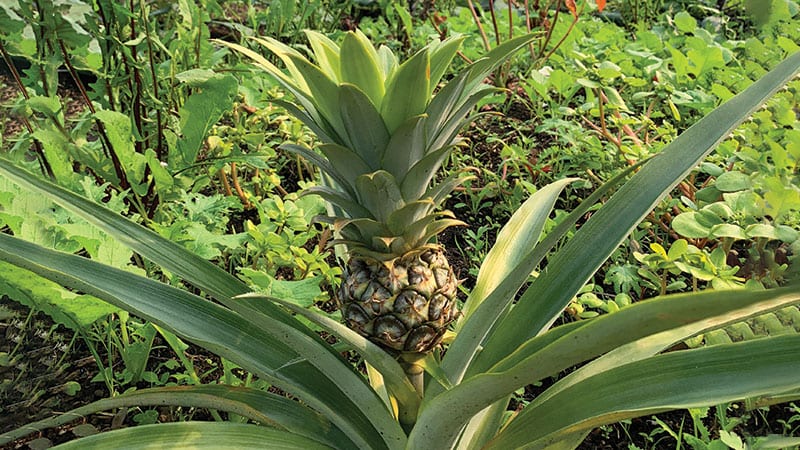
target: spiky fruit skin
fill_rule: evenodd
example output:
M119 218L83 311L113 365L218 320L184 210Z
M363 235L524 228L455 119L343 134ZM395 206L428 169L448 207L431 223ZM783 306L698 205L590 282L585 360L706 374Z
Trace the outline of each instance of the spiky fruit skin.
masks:
M457 279L441 248L433 246L419 250L385 261L363 256L354 256L348 262L339 294L339 301L344 322L352 329L387 349L398 352L426 353L435 348L441 341L447 327L458 314L456 301L457 289Z

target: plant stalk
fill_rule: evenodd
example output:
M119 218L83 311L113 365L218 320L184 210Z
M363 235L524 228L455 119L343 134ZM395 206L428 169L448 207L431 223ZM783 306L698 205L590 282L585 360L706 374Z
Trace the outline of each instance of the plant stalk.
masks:
M425 358L425 354L421 353L403 353L400 358L400 362L406 375L411 382L418 394L422 397L424 394L424 367L419 363Z

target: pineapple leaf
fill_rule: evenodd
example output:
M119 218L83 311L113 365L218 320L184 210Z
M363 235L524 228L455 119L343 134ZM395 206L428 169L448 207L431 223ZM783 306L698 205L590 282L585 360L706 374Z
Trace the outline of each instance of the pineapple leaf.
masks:
M235 413L260 423L279 429L283 429L332 446L355 445L343 433L324 416L301 403L277 394L254 388L221 384L199 384L201 385L158 387L130 391L114 397L104 398L53 417L28 424L24 427L4 434L0 437L0 446L30 434L34 430L45 430L73 422L75 418L113 409L151 405L167 405L200 407ZM111 445L118 449L116 444Z
M481 58L473 62L468 68L468 75L467 79L466 92L471 93L473 89L477 86L496 68L518 50L539 36L536 32L525 35L506 41L488 52Z
M314 65L302 56L297 56L290 54L287 59L292 60L298 71L301 72L315 105L321 114L332 126L336 130L344 130L344 125L340 113L338 104L339 100L339 89L335 81L329 78L319 67ZM345 144L349 146L351 145L345 133L340 132L339 134Z
M404 206L405 202L395 179L391 174L382 170L362 175L356 178L356 191L361 204L372 213L372 216L377 220L385 223L393 212Z
M351 197L355 198L355 187L350 180L337 170L326 158L303 146L294 144L282 144L279 148L286 151L302 156L317 167L323 172L332 178L334 182L347 192Z
M410 199L421 198L427 189L436 172L452 150L454 146L447 146L432 152L417 162L408 172L406 176L401 183L401 190L403 194L403 198Z
M345 83L351 83L363 91L371 101L375 108L380 109L384 96L384 77L381 68L378 54L368 39L359 29L355 33L346 33L341 46L340 59L341 81Z
M437 206L441 204L452 191L457 187L468 181L476 178L475 176L469 175L464 176L464 172L468 169L464 169L447 177L447 178L438 184L427 190L423 198L430 198Z
M68 287L86 292L153 322L178 335L238 364L262 378L294 392L311 406L326 415L352 439L359 439L364 446L385 441L376 432L390 425L389 432L398 437L404 437L399 426L395 427L382 402L350 365L306 327L297 327L283 320L281 316L292 317L274 305L258 309L252 301L225 299L229 309L183 290L82 257L50 250L0 233L0 259L30 270ZM336 404L362 417L360 421L345 416ZM309 378L316 379L329 378L329 385L309 383ZM281 311L267 315L259 311ZM177 254L188 254L182 248ZM158 237L158 244L166 240ZM199 278L197 273L190 280Z
M468 116L469 113L480 100L487 95L501 91L500 89L489 87L485 87L475 92L465 100L453 111L449 115L440 117L438 127L434 127L431 120L426 129L426 135L428 139L427 150L429 152L454 143L457 135L461 128L475 119L480 113L473 114Z
M359 176L373 171L364 159L350 148L340 145L332 144L323 144L318 147L330 164L339 173L348 181L348 185L353 187L357 192L357 186L355 182ZM358 198L356 195L352 198Z
M386 94L380 109L383 118L390 133L394 133L407 119L424 113L430 99L430 56L427 49L423 49L401 64L386 82Z
M370 167L372 171L379 169L382 157L390 140L388 131L379 112L364 92L356 86L344 83L340 85L339 96L339 105L345 133L352 144L353 148Z
M531 272L538 266L545 257L586 213L614 188L621 183L644 163L644 161L629 167L599 187L553 229L548 233L546 237L517 262L511 271L492 291L478 286L467 300L467 306L472 301L480 304L478 308L467 308L464 318L456 324L456 329L462 337L454 341L443 361L443 367L454 382L461 381L470 363L479 350L482 343L496 322L500 320L518 290L530 277ZM543 187L526 202L554 202L555 199L550 200L540 197L554 193ZM482 291L489 294L484 298L474 296ZM433 395L436 391L432 389L428 392ZM528 219L535 219L537 216L531 215ZM531 200L536 196L538 200Z
M398 61L395 55L391 50L391 49L384 45L381 45L378 50L378 55L381 69L383 73L384 80L397 70Z
M273 100L274 102L282 105L288 109L316 133L320 133L319 137L324 140L336 137L337 133L331 131L329 123L321 116L305 82L302 77L292 79L285 74L276 66L259 54L243 46L223 41L215 40L214 42L228 47L251 58L255 63L259 67L274 77L284 88L290 92L305 110L305 112L291 103L280 100Z
M467 81L467 72L462 72L440 89L438 93L433 98L426 109L426 113L430 118L426 126L427 128L428 142L432 142L440 133L437 132L452 115L454 110L459 107L459 102L463 96ZM430 143L427 148L433 148Z
M447 39L447 40L430 45L431 74L429 95L432 95L434 90L445 73L466 37L467 36L460 36Z
M497 331L489 338L475 363L499 359L509 349L514 349L525 340L549 327L583 284L602 264L627 235L672 188L676 185L733 130L800 71L800 51L789 57L745 90L704 117L680 135L660 152L658 157L651 159L600 208L548 262L547 269L531 284L515 306L515 313L508 315L498 324Z
M425 115L419 115L408 119L397 129L393 132L389 141L385 149L381 163L381 167L393 174L398 179L402 179L416 162L423 158L425 149L425 137L424 132L427 119Z
M176 442L181 442L180 447L201 450L224 448L279 448L289 450L323 450L332 448L316 440L280 429L247 423L186 421L136 426L91 435L76 441L69 441L59 446L66 450L99 450L111 448L176 448Z
M308 62L304 56L296 50L284 44L279 41L269 37L252 37L252 39L265 47L283 61L294 83L301 88L302 91L308 94L313 94L305 82L305 77L302 71L298 69L294 62L298 59L306 60ZM277 71L283 76L280 78L287 78L279 69ZM272 75L278 75L271 70L268 70Z
M332 80L341 81L340 62L340 49L338 45L326 36L318 32L311 30L304 30L313 51L316 61L319 66Z
M567 186L579 180L575 178L565 178L549 184L538 191L519 207L511 218L503 227L497 235L496 242L485 257L486 264L482 265L477 278L475 287L470 295L470 301L465 306L463 313L465 317L469 317L481 303L521 261L527 253L531 251L539 241L542 231L559 196Z
M422 429L412 432L409 443L412 448L421 439L437 448L444 446L459 433L464 420L522 386L629 343L659 335L687 323L697 324L706 329L746 318L763 311L782 307L800 301L800 290L795 286L766 291L718 291L673 295L634 304L611 315L601 316L582 326L567 325L567 334L555 327L556 340L551 339L550 332L526 340L507 357L485 372L477 371L452 389L437 396L422 410L419 423L435 423L438 434ZM702 353L695 351L667 353L669 355L699 355L692 362L701 370L714 374L716 365L703 362ZM523 414L535 421L546 411L552 411L552 401L544 400L548 408L527 407ZM707 389L679 390L672 387L660 391L671 396L667 401L674 399L676 391L684 392L687 396L708 394ZM741 376L742 362L737 361L731 368L730 376ZM469 411L454 412L454 404L461 404L462 400L470 404ZM741 385L734 383L718 383L710 376L716 386L725 385L722 389L739 389ZM589 399L603 399L603 396L577 396L574 401L584 403ZM660 383L648 382L640 384L651 393ZM531 437L531 430L546 435L530 423L525 436ZM616 365L606 374L638 363ZM726 348L738 353L733 346L712 346L702 350ZM740 344L743 353L747 344L766 341L758 340ZM795 374L800 362L792 355ZM800 383L795 375L791 382L797 387ZM657 361L661 356L637 362ZM572 418L576 415L573 410L564 415ZM750 367L760 367L761 359L758 364L743 364ZM637 396L650 397L638 391ZM448 416L443 419L437 417L444 413ZM714 404L716 399L703 404ZM511 424L518 423L519 416ZM752 359L753 352L747 358Z
M316 134L318 138L324 142L334 142L333 136L339 136L330 126L326 120L319 115L314 105L310 103L306 104L301 103L305 111L293 103L279 99L273 99L271 102L284 108L308 127Z
M430 199L415 201L407 204L401 208L391 213L387 222L388 227L393 235L400 235L414 223L429 214L437 205Z
M403 241L407 248L404 248L401 253L405 253L407 251L417 247L422 247L443 230L451 226L462 226L466 223L455 219L450 211L441 211L422 218L408 227L403 234ZM444 219L437 219L443 216L448 217Z
M341 191L325 186L314 186L305 189L301 192L301 196L312 195L317 195L321 197L325 200L341 208L350 217L369 217L370 213L363 207L345 193Z
M291 78L285 74L275 65L258 53L246 47L233 43L228 42L221 40L214 40L215 43L228 47L239 53L243 54L253 60L255 64L273 76L291 92L301 92L307 95L308 91L307 87L303 82L303 78Z

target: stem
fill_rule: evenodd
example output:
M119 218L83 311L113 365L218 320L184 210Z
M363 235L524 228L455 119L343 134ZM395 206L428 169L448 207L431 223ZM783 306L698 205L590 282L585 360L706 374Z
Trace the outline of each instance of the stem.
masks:
M112 160L115 171L120 183L120 187L124 190L130 187L128 180L121 163L105 130L103 123L95 116L94 121L101 137L101 141L108 155ZM92 114L96 116L96 110L75 68L71 63L68 52L63 40L59 40L58 42L64 58L64 62L72 79L77 87L84 102Z
M525 18L526 29L527 33L532 33L532 26L529 7L528 0L524 0ZM535 52L534 45L531 41L528 46L531 57L531 59L535 59Z
M425 354L421 353L401 353L399 361L408 379L414 387L421 399L424 395L424 367L418 363L425 358ZM407 433L410 433L417 421L418 411L416 408L408 409L401 406L398 410L398 420L400 424Z
M488 51L491 49L488 38L472 1L473 0L467 0L467 3L476 25L480 34L485 50Z
M419 353L403 353L401 355L400 362L406 375L409 379L417 392L422 397L424 394L424 367L418 363L425 358L425 354Z
M498 24L493 0L489 0L490 15L495 35L495 39L496 45L500 46L501 40L499 26Z
M25 99L29 100L30 98L28 93L22 82L21 78L3 44L0 40L0 51L6 64L10 71L17 87L20 91ZM33 141L34 150L37 155L42 171L52 180L56 178L49 163L47 160L40 142L36 138ZM34 131L28 119L24 116L20 116L21 120L25 126L28 132L32 135Z

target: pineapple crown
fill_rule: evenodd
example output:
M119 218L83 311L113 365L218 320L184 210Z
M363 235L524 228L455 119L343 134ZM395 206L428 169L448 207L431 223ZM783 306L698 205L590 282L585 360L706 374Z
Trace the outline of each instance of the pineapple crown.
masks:
M430 187L437 172L456 144L458 131L474 117L469 114L480 99L499 89L482 84L487 75L515 51L531 41L535 35L528 35L507 41L466 67L434 95L435 90L464 40L461 36L431 43L403 62L386 46L375 47L361 31L347 32L340 45L318 32L306 31L315 64L298 51L270 37L253 38L284 62L287 74L258 53L236 44L224 43L251 58L294 96L296 102L276 101L310 128L322 142L319 148L321 155L299 145L283 145L283 149L302 155L318 167L332 183L308 189L304 193L320 195L338 209L335 215L320 219L335 226L351 251L387 256L400 254L423 245L447 227L462 224L447 211L435 212L447 195L467 178L457 173Z

